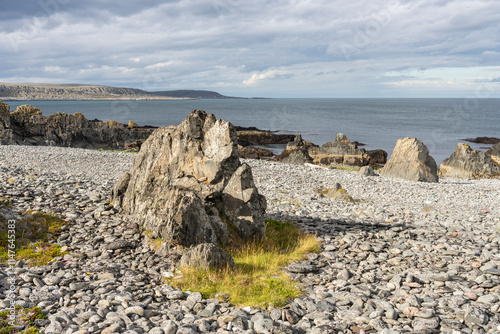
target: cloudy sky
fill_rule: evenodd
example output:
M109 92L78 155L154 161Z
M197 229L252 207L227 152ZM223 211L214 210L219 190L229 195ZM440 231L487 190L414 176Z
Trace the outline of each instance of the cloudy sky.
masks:
M139 88L147 91L178 89L207 89L234 96L297 97L500 97L500 1L494 0L220 0L85 0L0 0L0 82L86 83Z

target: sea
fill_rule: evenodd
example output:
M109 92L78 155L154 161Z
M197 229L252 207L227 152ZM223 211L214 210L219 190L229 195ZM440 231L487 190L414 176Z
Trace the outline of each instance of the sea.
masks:
M415 137L423 141L438 164L452 154L457 144L467 138L480 137L500 137L500 99L480 98L351 98L347 99L335 98L277 98L275 99L210 99L188 100L90 101L6 101L11 107L11 111L21 104L29 104L41 109L44 115L48 115L59 112L73 114L77 112L81 113L88 119L113 120L125 123L131 120L140 125L162 126L179 124L193 109L201 109L236 125L248 127L252 126L281 133L301 134L304 139L319 145L335 140L336 133L344 133L351 140L366 144L365 149L382 149L391 154L398 139L408 137ZM487 150L492 145L478 144L470 144L474 149ZM279 145L268 147L277 153L284 147Z

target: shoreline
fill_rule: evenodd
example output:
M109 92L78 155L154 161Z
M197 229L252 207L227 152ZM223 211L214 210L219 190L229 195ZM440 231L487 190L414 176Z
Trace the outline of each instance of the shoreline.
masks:
M69 329L104 330L120 323L120 331L139 327L144 332L173 325L196 328L195 333L210 333L228 326L221 318L230 315L242 321L260 325L263 319L269 319L273 327L283 326L307 333L319 333L321 326L347 331L356 326L381 332L387 328L402 333L414 332L430 326L440 332L450 333L454 330L493 332L500 326L500 254L499 250L500 204L500 180L471 180L444 178L438 183L421 183L382 177L366 177L350 171L301 166L258 160L243 160L251 166L257 188L268 198L267 217L295 222L303 229L319 236L323 244L321 253L298 264L316 268L317 272L290 272L306 293L284 308L299 317L291 322L280 311L251 309L247 311L217 302L209 317L203 316L214 301L199 299L199 312L188 306L190 294L184 294L163 286L160 279L162 272L173 270L168 259L154 254L138 230L127 225L109 204L110 190L117 178L131 166L135 154L57 147L0 146L0 173L2 194L13 198L16 210L39 209L54 212L66 217L72 225L58 241L69 247L70 253L61 261L37 269L19 268L19 288L30 289L32 297L18 296L26 303L42 304L51 315L43 327L47 329L59 328L64 318ZM337 181L355 199L353 203L320 196L314 189L321 187L332 188ZM107 245L119 239L133 240L139 245L133 249L106 250ZM32 277L48 282L59 273L71 277L52 285L36 286ZM127 306L142 308L134 315L126 312L120 293L129 292ZM56 299L39 299L43 296L62 295ZM85 312L95 313L93 323ZM70 284L75 290L68 295ZM249 329L240 333L256 333ZM105 283L107 290L98 290ZM172 311L179 316L171 319ZM170 299L176 293L179 299ZM485 323L476 324L477 318ZM114 303L100 302L108 299Z

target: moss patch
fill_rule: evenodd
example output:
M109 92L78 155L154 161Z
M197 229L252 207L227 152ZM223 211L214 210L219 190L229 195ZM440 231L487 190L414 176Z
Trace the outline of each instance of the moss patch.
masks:
M17 306L15 311L16 317L14 321L15 326L19 326L23 325L25 326L23 330L14 329L11 323L9 311L0 312L0 334L22 333L23 334L33 334L40 333L39 328L35 325L35 320L40 319L47 319L47 316L41 312L41 308L37 307L30 308L30 309Z
M279 307L285 305L289 300L299 296L302 292L297 283L291 280L289 276L282 271L283 267L292 262L302 260L306 254L320 251L320 240L315 236L303 233L297 227L290 223L285 223L272 220L266 220L266 237L261 240L247 243L238 248L225 249L233 258L236 264L236 269L214 270L204 270L196 268L181 268L182 276L165 279L167 283L183 290L198 291L206 298L221 298L225 301L229 301L234 305L259 307L274 306Z
M59 245L53 243L62 227L68 223L57 216L51 214L36 212L26 212L22 214L22 218L16 221L15 228L15 260L23 260L27 264L31 266L44 265L55 257L64 255ZM4 218L0 216L0 261L5 264L8 259L8 221Z

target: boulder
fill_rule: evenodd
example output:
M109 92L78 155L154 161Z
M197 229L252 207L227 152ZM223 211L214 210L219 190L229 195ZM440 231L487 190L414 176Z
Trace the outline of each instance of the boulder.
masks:
M230 122L216 119L214 115L207 115L204 111L195 110L178 126L171 126L158 129L145 141L135 159L134 164L128 174L121 177L113 190L113 199L115 206L144 228L152 232L152 237L160 237L173 243L188 246L206 243L225 245L230 242L231 231L244 240L261 238L265 233L264 217L266 206L265 198L256 190L250 166L240 163L238 156L236 133Z
M370 150L365 152L364 157L366 160L368 165L370 166L379 165L383 165L387 162L387 158L388 154L387 152L381 149L377 149L373 150Z
M377 175L374 171L372 167L368 166L362 166L358 172L359 175L368 176L377 176Z
M297 149L292 151L284 158L283 158L282 162L292 164L300 164L311 163L314 161L313 160L309 155L306 149Z
M181 258L180 265L185 266L207 269L220 269L233 268L235 267L235 263L231 256L223 250L218 247L212 243L203 243L195 246L188 250Z
M493 159L497 157L493 155L493 148L490 157L485 152L472 150L469 144L459 143L454 152L451 156L443 161L440 167L440 174L443 176L457 178L500 178L500 165L496 164Z
M413 181L430 182L438 182L437 167L435 160L429 155L428 149L423 142L415 138L408 138L400 139L397 142L391 157L382 170L380 174L382 176L394 177Z

